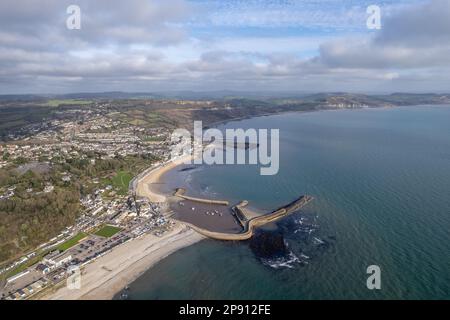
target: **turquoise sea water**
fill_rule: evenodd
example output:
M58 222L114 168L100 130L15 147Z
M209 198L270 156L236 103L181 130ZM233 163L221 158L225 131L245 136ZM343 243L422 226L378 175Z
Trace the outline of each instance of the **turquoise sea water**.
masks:
M278 223L276 231L281 232L291 254L279 260L265 260L252 250L249 242L232 243L206 240L181 250L163 260L130 285L128 293L130 299L384 299L448 299L450 295L450 107L423 107L377 109L285 114L232 122L221 127L231 128L280 128L280 172L274 176L260 176L258 166L204 166L194 170L169 173L170 183L191 187L194 193L237 201L245 198L257 209L270 210L284 204L305 193L313 195L316 199L299 213ZM366 268L373 264L381 267L381 290L368 290L366 286ZM302 229L303 217L309 227Z

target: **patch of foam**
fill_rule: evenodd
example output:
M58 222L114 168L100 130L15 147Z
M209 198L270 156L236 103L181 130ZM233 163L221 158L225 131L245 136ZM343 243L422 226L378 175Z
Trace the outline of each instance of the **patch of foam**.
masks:
M305 260L310 258L309 257L305 255L301 254L300 258L295 255L291 250L288 255L284 257L281 257L273 259L262 259L263 264L275 269L285 268L294 269L296 264L305 264L309 263Z

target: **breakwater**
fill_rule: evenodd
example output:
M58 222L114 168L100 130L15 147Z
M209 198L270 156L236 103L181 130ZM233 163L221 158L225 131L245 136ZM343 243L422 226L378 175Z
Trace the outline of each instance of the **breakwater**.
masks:
M210 204L214 204L228 206L229 204L229 202L225 200L220 200L206 199L188 196L187 197L184 193L187 191L183 188L178 188L174 194L174 196L176 196L186 200L189 200L202 203Z
M237 220L242 225L243 231L239 233L229 233L213 231L206 229L185 221L183 222L197 232L205 236L213 239L222 240L240 241L250 239L253 235L255 229L268 223L276 221L298 210L313 200L313 196L303 195L293 201L267 214L258 215L245 208L249 203L245 200L231 208ZM186 189L178 188L175 193L174 196L184 199L197 202L223 206L228 205L228 201L204 199L192 197L184 195Z

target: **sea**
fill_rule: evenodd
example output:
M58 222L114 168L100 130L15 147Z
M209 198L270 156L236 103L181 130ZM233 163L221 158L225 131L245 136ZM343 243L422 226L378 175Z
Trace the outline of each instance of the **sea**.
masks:
M278 174L270 176L260 175L259 165L204 165L174 169L165 176L165 188L187 187L193 195L229 200L236 203L244 199L249 201L250 208L267 212L288 203L303 194L313 195L314 200L298 212L258 231L253 240L241 242L226 242L207 239L178 251L158 263L118 294L115 298L140 299L450 299L450 106L408 106L402 107L291 113L251 118L218 125L219 129L233 128L280 129L280 165ZM373 289L373 275L369 266L376 266L377 287Z

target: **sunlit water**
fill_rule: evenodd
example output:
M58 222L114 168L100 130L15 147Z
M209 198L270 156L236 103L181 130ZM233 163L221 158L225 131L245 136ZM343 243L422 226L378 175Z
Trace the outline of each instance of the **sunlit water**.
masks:
M313 195L316 199L299 213L281 221L270 232L281 233L287 246L287 252L284 256L262 257L250 247L249 242L224 242L205 240L177 252L160 262L132 284L127 292L129 299L348 299L363 298L426 299L450 297L450 107L403 107L405 108L293 113L226 123L226 128L280 128L280 172L274 176L260 176L258 166L204 166L193 170L171 172L167 177L170 187L181 184L188 187L194 193L237 201L247 199L253 207L264 210L274 209L305 193ZM373 264L381 267L382 290L368 290L366 286L366 268Z

